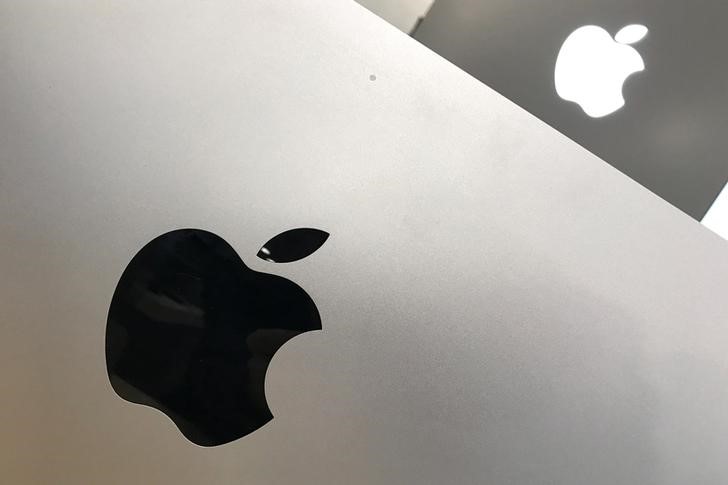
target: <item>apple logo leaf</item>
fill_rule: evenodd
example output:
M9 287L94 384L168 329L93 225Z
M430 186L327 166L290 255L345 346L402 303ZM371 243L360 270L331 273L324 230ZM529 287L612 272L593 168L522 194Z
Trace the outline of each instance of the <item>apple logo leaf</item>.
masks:
M298 228L285 231L272 238L262 246L257 255L260 259L275 263L286 263L300 260L310 255L322 246L329 237L329 233L318 229L310 228Z
M631 24L622 28L615 36L615 40L619 43L623 44L628 45L636 43L640 41L646 36L648 32L648 28L646 26L639 24Z

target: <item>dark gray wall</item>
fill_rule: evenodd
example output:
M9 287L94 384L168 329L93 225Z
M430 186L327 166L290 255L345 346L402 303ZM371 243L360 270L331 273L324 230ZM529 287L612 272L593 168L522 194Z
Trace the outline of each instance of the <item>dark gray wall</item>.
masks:
M632 0L438 0L415 34L417 39L601 157L626 174L694 217L700 219L728 179L728 64L725 51L728 39L724 25L728 16L728 3L723 0L698 1ZM646 70L631 77L623 87L627 105L615 114L599 119L589 119L576 104L563 101L556 95L553 83L554 62L562 42L574 29L587 24L598 24L614 35L623 25L641 22L651 28L647 38L635 46L645 59Z

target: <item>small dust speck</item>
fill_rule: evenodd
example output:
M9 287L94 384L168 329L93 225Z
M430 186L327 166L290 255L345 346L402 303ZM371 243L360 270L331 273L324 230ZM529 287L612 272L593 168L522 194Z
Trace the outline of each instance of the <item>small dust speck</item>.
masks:
M372 81L376 81L377 78L376 75L372 74L369 76L369 80Z

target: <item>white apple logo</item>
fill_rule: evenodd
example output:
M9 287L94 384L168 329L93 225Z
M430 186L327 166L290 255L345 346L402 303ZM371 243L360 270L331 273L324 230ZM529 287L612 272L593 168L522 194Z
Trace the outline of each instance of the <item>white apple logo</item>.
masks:
M642 57L631 45L643 39L649 30L644 25L632 24L621 29L613 39L607 31L600 27L591 25L581 27L570 34L563 44L558 55L555 68L555 85L558 95L565 100L577 103L587 115L596 118L606 116L620 109L625 103L622 92L623 83L631 74L644 70L645 66Z

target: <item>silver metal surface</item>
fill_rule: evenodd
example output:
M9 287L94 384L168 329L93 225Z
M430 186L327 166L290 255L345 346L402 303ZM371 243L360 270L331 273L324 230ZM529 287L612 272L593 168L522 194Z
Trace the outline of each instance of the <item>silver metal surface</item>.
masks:
M724 241L589 153L380 19L349 2L318 0L59 2L39 1L0 3L0 468L3 482L17 484L335 484L671 484L728 482L728 351L728 252ZM122 270L142 245L163 232L180 227L199 227L224 236L252 269L284 275L301 285L318 305L324 330L298 336L280 349L267 373L267 397L275 419L254 434L219 448L202 448L188 442L161 412L120 400L109 385L104 362L104 331L109 302ZM317 227L331 233L328 243L308 259L288 265L273 265L254 257L262 243L291 227Z
M415 38L569 137L672 204L700 221L728 180L728 63L726 59L728 3L723 0L549 0L437 0L416 33ZM577 104L565 101L557 95L554 83L555 62L562 44L573 31L585 25L600 25L613 36L623 27L630 24L643 24L649 28L648 37L633 46L644 59L645 70L628 78L623 89L626 105L617 112L600 119L590 119Z

